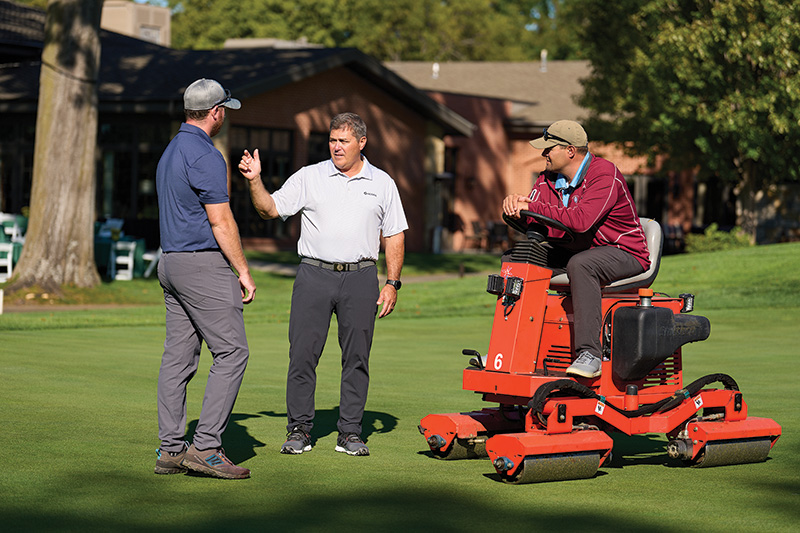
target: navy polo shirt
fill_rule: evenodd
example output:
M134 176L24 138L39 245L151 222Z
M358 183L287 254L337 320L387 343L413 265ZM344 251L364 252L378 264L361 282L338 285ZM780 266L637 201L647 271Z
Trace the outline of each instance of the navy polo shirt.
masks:
M228 202L227 179L227 166L221 153L214 146L209 136L201 128L184 123L163 154L157 167L156 180L159 210L159 219L162 250L166 252L182 252L215 249L219 248L211 228L204 205Z

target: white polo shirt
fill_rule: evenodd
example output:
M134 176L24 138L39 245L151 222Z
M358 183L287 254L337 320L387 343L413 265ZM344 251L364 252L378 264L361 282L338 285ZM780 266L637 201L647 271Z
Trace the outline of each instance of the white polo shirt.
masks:
M387 173L372 166L362 154L363 166L359 173L351 178L338 170L330 159L316 164L303 167L287 179L283 186L272 195L280 217L284 220L297 213L301 212L301 231L298 243L298 255L330 262L355 262L367 259L377 260L380 248L380 234L389 237L409 228L395 182Z

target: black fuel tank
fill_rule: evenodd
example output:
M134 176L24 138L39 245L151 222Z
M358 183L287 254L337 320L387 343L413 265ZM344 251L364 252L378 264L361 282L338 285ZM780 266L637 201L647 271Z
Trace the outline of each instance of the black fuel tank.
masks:
M707 339L710 333L710 323L707 317L681 314L676 315L669 308L634 306L620 308L615 312L613 320L612 355L612 370L615 376L624 381L634 381L642 379L652 370L671 355L684 344Z

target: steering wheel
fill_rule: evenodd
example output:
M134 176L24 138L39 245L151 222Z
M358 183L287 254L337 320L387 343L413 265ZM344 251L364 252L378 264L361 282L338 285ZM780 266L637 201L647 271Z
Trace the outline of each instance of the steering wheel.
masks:
M512 218L503 213L503 220L508 226L517 231L524 234L530 239L539 242L546 240L548 232L548 227L562 231L565 233L564 237L557 239L551 239L547 241L552 244L562 244L572 242L575 236L573 231L560 222L546 216L527 210L520 210L520 218ZM534 218L530 224L526 222L527 217Z

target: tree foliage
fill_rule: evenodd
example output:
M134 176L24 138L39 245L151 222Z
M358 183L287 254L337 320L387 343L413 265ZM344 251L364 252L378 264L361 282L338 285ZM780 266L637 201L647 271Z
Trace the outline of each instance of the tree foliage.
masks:
M740 227L734 227L729 232L719 230L718 224L712 223L706 228L702 234L688 233L685 238L686 252L691 253L724 251L734 249L748 247L752 245L750 238Z
M568 0L398 0L391 2L374 0L169 0L168 5L173 9L172 30L172 43L175 48L213 49L221 47L227 38L274 38L288 40L305 39L309 42L331 47L353 47L382 60L424 60L428 61L489 60L519 60L538 59L541 48L551 47L550 58L561 59L575 57L577 46L570 32L556 32L556 15Z
M613 3L597 0L574 0L575 13L580 13L580 39L593 45L584 47L593 67L593 74L586 82L582 105L593 110L592 131L609 140L629 139L638 153L667 154L679 167L698 166L702 175L713 175L745 185L745 189L758 189L766 183L800 179L800 153L795 149L800 143L800 41L800 3L777 0L623 0Z

